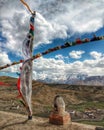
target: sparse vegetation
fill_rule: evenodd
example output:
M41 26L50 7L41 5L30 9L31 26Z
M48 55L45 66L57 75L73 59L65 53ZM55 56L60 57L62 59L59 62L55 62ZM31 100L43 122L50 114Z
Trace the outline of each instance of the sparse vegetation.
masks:
M69 109L73 109L79 111L83 111L88 108L93 109L104 109L104 102L101 102L97 101L95 102L85 102L78 104L73 104L69 105L71 104L67 105L68 110Z
M88 121L84 120L80 121L76 121L80 123L93 125L102 126L104 127L104 119L100 121L90 121L92 120Z
M34 81L33 82L33 90L32 101L33 111L33 115L40 117L49 117L50 111L52 111L53 107L53 100L56 95L60 95L63 97L66 104L66 109L67 111L74 110L80 112L84 112L86 108L87 109L99 109L104 110L104 86L77 86L73 85L57 84L47 84ZM26 114L25 110L22 104L20 103L18 98L17 97L18 93L16 85L17 79L8 77L0 77L0 81L7 83L11 84L10 85L9 87L0 86L0 110L5 111L23 114ZM92 120L92 121L89 120L85 121L83 120L77 122L79 122L87 124L99 125L103 126L104 122L104 118L103 120L95 121Z

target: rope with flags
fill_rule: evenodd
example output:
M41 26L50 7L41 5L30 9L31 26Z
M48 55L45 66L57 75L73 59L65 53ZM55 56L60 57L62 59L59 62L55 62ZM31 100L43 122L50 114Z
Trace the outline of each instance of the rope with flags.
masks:
M20 75L17 82L17 86L19 94L18 98L19 97L21 97L22 101L21 101L23 105L24 105L26 109L28 114L28 118L29 120L32 119L32 107L31 103L32 89L32 63L31 59L33 51L33 47L34 31L34 19L36 15L36 12L34 11L32 12L28 5L24 0L20 0L28 9L31 13L32 16L30 18L30 22L29 31L24 41L23 42L22 47L22 51L24 60L22 65L23 66L19 68L21 69Z
M83 44L96 41L103 40L104 40L104 36L97 36L99 37L95 36L94 37L90 39L89 38L81 39L83 40L79 39L79 38L72 42L67 42L64 44L60 46L57 46L53 48L49 48L49 49L43 52L37 54L26 60L31 60L32 61L40 57L48 54L55 51L63 49L74 46ZM0 67L0 70L7 68L11 66L19 64L24 62L24 61L22 58L20 61L14 62L10 64L6 64L6 65Z

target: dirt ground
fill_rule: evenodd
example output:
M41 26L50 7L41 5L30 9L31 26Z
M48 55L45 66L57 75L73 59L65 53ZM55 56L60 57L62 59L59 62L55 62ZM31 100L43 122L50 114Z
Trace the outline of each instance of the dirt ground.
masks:
M63 125L54 125L49 123L49 119L47 118L33 117L33 119L31 120L27 120L27 117L23 115L19 114L10 113L6 112L0 111L0 130L100 130L95 127L97 126L86 125L72 122L71 124L62 126ZM99 129L102 130L104 129Z

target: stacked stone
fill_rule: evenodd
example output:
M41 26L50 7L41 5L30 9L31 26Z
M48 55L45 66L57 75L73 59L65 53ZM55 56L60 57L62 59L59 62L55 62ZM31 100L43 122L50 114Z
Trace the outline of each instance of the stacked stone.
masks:
M58 95L58 97L57 95L54 99L54 109L51 113L49 117L49 122L53 124L60 125L72 124L71 123L71 119L70 114L66 111L65 110L65 103L62 97Z

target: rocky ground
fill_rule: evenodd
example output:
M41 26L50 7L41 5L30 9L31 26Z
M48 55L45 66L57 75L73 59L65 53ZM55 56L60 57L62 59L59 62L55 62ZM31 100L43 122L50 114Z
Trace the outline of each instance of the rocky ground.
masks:
M66 110L69 112L75 111L75 115L72 115L72 121L77 121L83 123L82 119L83 120L86 120L87 118L87 122L83 122L88 124L99 125L104 127L104 112L103 114L104 108L104 87L98 86L78 86L51 84L47 84L34 81L33 82L33 93L32 98L33 114L34 118L32 122L28 125L27 121L25 125L25 121L27 118L27 114L25 109L23 105L22 105L17 97L18 93L16 86L17 79L8 77L0 77L0 81L7 83L10 86L0 86L0 127L1 125L0 130L15 130L20 129L19 126L24 129L29 125L30 125L30 129L32 127L32 123L37 122L38 126L40 124L39 128L37 129L42 130L62 130L60 129L65 130L61 127L63 126L58 127L53 125L51 126L48 122L49 117L50 113L53 109L53 100L56 95L60 95L63 97L66 104ZM93 114L97 117L93 119L86 115L86 111L92 111ZM4 114L4 112L8 112L8 115ZM52 129L49 127L54 127L56 128ZM66 130L70 129L69 128L65 128L65 129ZM43 123L42 124L39 122L43 121ZM46 127L40 127L41 125ZM18 116L17 115L19 114L22 114ZM19 119L22 117L22 120ZM18 126L16 129L15 126ZM13 114L13 113L17 113L17 114ZM38 127L36 124L36 128ZM76 129L74 130L79 130L77 129ZM83 115L85 114L86 116ZM95 122L93 123L90 122Z

